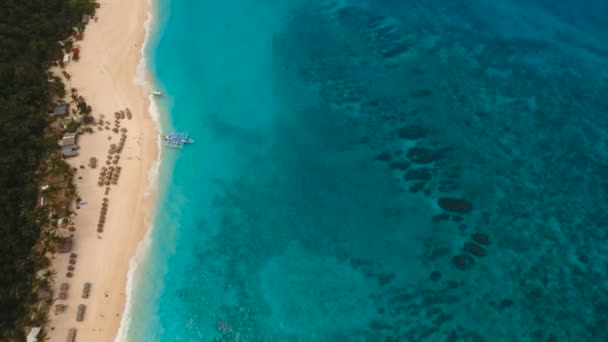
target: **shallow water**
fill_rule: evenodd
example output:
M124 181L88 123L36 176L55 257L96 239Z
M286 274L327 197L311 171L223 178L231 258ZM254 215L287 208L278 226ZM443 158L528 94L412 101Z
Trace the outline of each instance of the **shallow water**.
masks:
M168 96L159 105L167 116L166 127L188 132L197 142L181 151L165 151L161 173L161 193L146 262L138 268L129 341L608 341L608 200L608 42L608 6L603 2L498 1L291 1L237 0L215 1L159 0L156 28L149 53L157 83Z

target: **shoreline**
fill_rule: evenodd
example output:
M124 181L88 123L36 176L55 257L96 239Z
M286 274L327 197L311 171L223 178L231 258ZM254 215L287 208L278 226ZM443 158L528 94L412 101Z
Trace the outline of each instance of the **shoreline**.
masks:
M114 341L129 322L127 317L132 290L129 286L135 271L134 264L151 222L155 201L160 152L158 144L158 119L150 112L154 107L149 91L145 49L152 19L152 5L150 0L123 2L116 0L102 0L96 15L98 21L91 21L86 27L84 40L77 42L81 49L81 60L69 62L65 69L72 77L67 87L77 89L92 107L94 120L107 122L108 127L93 125L94 133L85 133L78 137L79 155L66 161L77 170L74 181L83 202L74 219L73 248L71 252L77 254L76 263L72 264L68 254L54 254L53 267L57 273L53 290L55 302L48 315L49 319L45 330L49 341L65 341L70 329L76 328L76 341ZM111 185L106 196L106 186L98 186L98 177L110 145L119 143L120 134L109 131L109 122L114 120L114 113L128 108L132 114L132 120L122 119L114 122L125 130L126 138L119 162L121 172L117 185ZM102 233L96 230L105 197L109 203ZM62 283L68 283L67 298L60 301L57 297ZM75 321L80 304L87 305L82 322ZM81 298L82 287L87 283L92 283L89 298ZM91 156L101 161L97 169L86 167ZM64 312L55 312L55 303L67 306ZM67 276L66 269L71 264L74 268L72 277Z

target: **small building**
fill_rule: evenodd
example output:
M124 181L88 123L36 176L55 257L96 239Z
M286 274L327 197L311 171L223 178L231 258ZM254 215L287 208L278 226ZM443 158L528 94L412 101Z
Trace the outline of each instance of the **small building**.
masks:
M59 104L54 108L53 112L50 113L50 115L54 117L61 116L65 115L69 113L69 104Z
M76 145L70 145L62 147L61 152L62 155L67 158L68 157L74 157L78 155L78 146Z
M59 146L64 147L70 146L72 145L76 145L76 141L77 133L66 133L59 142Z
M70 54L64 54L63 60L63 64L67 64L70 60L71 57Z
M86 25L87 24L89 23L90 17L88 14L83 14L82 17L81 22Z
M27 342L38 342L38 336L41 330L41 328L39 327L33 327L27 336Z

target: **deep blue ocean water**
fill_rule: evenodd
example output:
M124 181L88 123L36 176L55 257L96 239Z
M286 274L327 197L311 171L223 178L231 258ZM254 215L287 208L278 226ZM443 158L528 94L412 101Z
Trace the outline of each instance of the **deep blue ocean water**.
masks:
M197 142L180 151L163 150L157 213L145 262L138 267L128 341L608 341L608 4L604 1L478 1L300 0L286 1L248 0L156 0L154 29L149 47L150 70L166 97L158 101L165 130L187 131Z

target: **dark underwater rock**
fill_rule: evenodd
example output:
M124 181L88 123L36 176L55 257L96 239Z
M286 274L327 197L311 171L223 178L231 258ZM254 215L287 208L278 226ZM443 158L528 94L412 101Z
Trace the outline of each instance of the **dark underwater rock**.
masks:
M471 256L467 255L457 255L452 258L452 263L459 269L463 270L467 270L471 268L475 263L474 259Z
M406 172L403 177L405 181L424 181L428 180L432 178L432 175L430 169L424 168L420 168L418 169L411 169Z
M441 278L441 273L438 271L434 271L430 274L429 278L431 281L436 282L440 280Z
M370 324L370 328L373 330L389 330L393 327L392 326L386 323L378 321L372 321Z
M396 277L395 273L393 272L389 273L380 275L377 277L378 281L381 286L384 286L392 282Z
M401 170L403 171L408 169L410 165L410 163L403 161L394 161L389 163L389 168L393 170Z
M482 245L488 245L490 244L489 239L487 235L482 233L475 233L471 235L471 239L475 242Z
M428 133L427 129L419 125L412 125L408 126L405 126L398 129L397 133L400 138L408 140L417 140L422 138L425 137Z
M427 89L421 89L417 90L414 90L409 92L410 96L414 97L415 98L420 98L427 97L431 95L432 95L432 91Z
M500 309L504 309L509 307L515 304L515 302L513 300L509 299L504 299L499 303L498 308Z
M426 184L426 183L422 181L423 182L417 182L412 185L409 187L409 191L412 193L417 193L423 190Z
M473 255L478 257L482 257L486 255L486 251L480 246L474 243L470 242L466 242L463 247L463 250Z
M438 199L438 205L443 209L447 211L461 214L465 214L471 211L473 207L471 203L465 200L447 197Z
M391 160L391 154L388 152L382 152L373 159L383 161L387 161Z
M439 154L430 149L426 148L418 147L411 147L407 153L407 157L413 162L417 164L429 164L439 159Z

